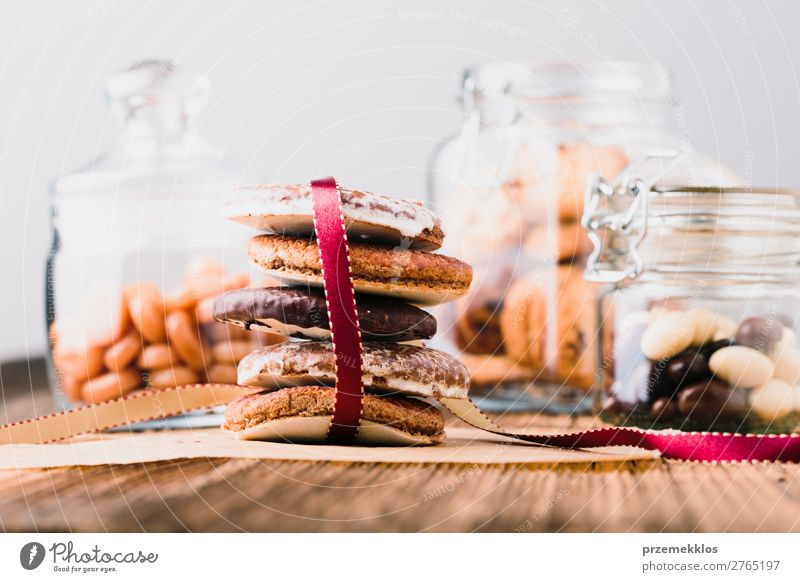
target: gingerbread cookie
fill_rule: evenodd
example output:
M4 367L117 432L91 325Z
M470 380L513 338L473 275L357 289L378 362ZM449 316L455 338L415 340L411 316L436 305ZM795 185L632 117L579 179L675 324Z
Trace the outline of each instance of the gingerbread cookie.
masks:
M418 250L432 251L441 247L444 236L439 219L420 203L356 190L341 189L343 215L350 243L368 242ZM239 223L272 233L300 237L309 237L314 234L313 207L310 185L261 184L237 187L232 193L224 208L224 216Z
M542 257L560 263L564 263L588 256L593 251L593 246L584 228L577 222L566 222L556 225L552 228L545 224L537 224L532 226L524 240L523 247L528 254L535 257Z
M502 353L503 347L503 336L500 329L500 315L502 311L502 304L498 301L488 300L482 301L467 298L458 302L455 307L457 312L455 326L455 339L457 345L462 351L473 354L489 354Z
M436 396L454 398L465 398L470 379L465 365L442 351L403 344L363 343L362 380L364 387L383 393L404 394L414 396ZM259 349L246 356L238 365L238 383L242 385L277 389L282 387L312 384L331 384L335 378L335 357L332 344L322 341L305 341L301 342L288 342Z
M596 145L586 142L563 143L558 148L559 164L559 216L561 221L569 221L574 222L579 221L583 213L585 194L588 180L592 174L599 173L607 180L611 180L629 165L630 161L628 155L617 146L606 146Z
M315 386L301 386L273 392L260 392L245 396L229 404L226 411L223 428L243 440L269 440L312 443L324 441L332 417L335 398L334 388ZM362 420L355 443L365 445L392 446L427 445L439 443L444 439L444 420L441 412L434 407L416 399L366 394L363 399Z
M470 373L470 387L492 387L502 383L533 381L537 375L535 371L519 363L509 356L499 355L486 355L464 354L463 360Z
M261 330L290 337L310 339L330 339L330 330L324 292L321 288L307 287L262 287L228 292L217 298L214 307L214 317L218 321L235 325L248 329ZM428 313L417 307L398 300L374 295L360 294L356 296L362 338L367 341L397 342L431 338L436 332L436 320Z
M588 389L593 385L595 365L595 348L597 324L597 304L596 287L583 279L581 268L569 266L537 270L518 280L508 294L500 320L507 354L515 361L536 371L541 380Z
M542 348L544 344L540 329L536 334L531 334L529 330L529 321L539 321L543 322L546 314L545 289L542 274L537 271L526 275L520 278L513 284L505 298L503 309L500 316L500 326L506 354L514 361L526 366L533 367L535 361L540 367L543 360Z
M353 283L356 291L395 297L417 304L436 304L451 300L467 293L472 279L472 270L470 266L456 259L442 255L403 249L395 249L367 244L351 244L349 246ZM288 281L321 287L323 280L319 251L315 241L272 235L259 235L250 241L249 254L254 265L271 274Z

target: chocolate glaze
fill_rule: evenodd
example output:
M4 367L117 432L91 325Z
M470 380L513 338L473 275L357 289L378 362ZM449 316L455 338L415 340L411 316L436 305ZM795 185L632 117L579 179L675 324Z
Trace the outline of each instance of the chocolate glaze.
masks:
M329 325L323 289L308 287L261 287L229 291L217 298L214 307L214 318L218 321L247 328L258 325L258 320L272 319L297 328L289 337L319 339L318 335L303 330L329 330ZM362 336L367 341L396 342L431 338L436 332L437 325L434 317L422 309L397 299L367 294L357 294L356 299Z

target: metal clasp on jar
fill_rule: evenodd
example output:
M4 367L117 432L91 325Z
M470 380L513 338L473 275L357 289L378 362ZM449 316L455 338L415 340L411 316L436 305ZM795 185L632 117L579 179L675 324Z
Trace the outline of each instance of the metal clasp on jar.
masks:
M679 152L671 150L664 152L654 152L648 154L622 172L609 183L601 174L597 173L590 177L585 194L585 208L581 223L587 230L594 249L587 261L585 276L588 280L603 283L618 283L626 279L639 277L643 270L643 260L637 248L646 235L650 196L653 187L679 160Z

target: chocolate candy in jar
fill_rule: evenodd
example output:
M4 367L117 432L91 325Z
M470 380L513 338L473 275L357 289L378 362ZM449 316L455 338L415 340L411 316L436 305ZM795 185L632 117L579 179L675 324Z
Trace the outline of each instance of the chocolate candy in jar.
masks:
M215 363L213 353L223 353L229 339L222 334L206 334L197 308L207 298L250 283L249 266L241 251L250 235L246 228L220 219L220 211L230 187L251 177L221 156L221 152L197 135L196 123L209 91L206 77L184 73L168 62L146 61L111 76L106 83L107 98L124 125L118 148L89 163L83 170L60 177L53 186L53 245L48 259L46 293L51 358L50 367L51 384L58 403L65 407L117 397L136 389L161 389L175 384L205 380ZM218 426L221 418L213 414L193 421L208 426Z
M782 321L777 317L753 316L755 317L749 317L740 322L737 328L733 339L736 344L753 348L765 353L769 353L774 346L779 342L783 335L783 331L785 327Z
M601 413L608 421L637 426L710 431L782 433L797 431L800 424L800 352L796 347L796 332L788 315L800 311L800 190L668 186L657 179L671 157L655 156L634 169L631 183L609 185L598 179L592 186L591 207L583 222L597 235L598 247L587 265L587 277L610 285L602 300L614 303L617 327L633 318L645 327L639 343L611 340L616 363L610 373L615 377L604 398L622 400L638 413L624 416ZM619 364L640 359L650 372L630 375L630 368ZM717 228L715 216L725 216L724 228ZM749 248L752 252L730 254L733 249ZM648 165L653 173L645 175Z

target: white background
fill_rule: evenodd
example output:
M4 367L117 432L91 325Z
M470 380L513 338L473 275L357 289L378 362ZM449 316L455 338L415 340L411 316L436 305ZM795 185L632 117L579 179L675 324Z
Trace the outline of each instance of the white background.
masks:
M565 533L520 535L496 534L432 534L428 537L400 534L359 534L337 535L311 534L215 534L193 535L152 533L144 534L90 534L4 534L0 540L0 575L16 580L106 580L139 582L144 579L245 580L268 565L268 580L316 580L347 581L376 578L382 582L453 579L466 582L500 580L582 580L624 582L635 580L674 581L797 581L800 569L796 555L796 536L781 534L688 534L684 533L634 534ZM156 563L116 565L116 573L54 573L54 566L64 567L64 549L60 548L54 565L52 545L71 543L75 554L91 552L96 545L102 553L158 553ZM46 557L37 569L26 573L20 565L20 548L33 540L45 545ZM645 564L651 568L684 568L686 564L715 569L699 572L652 570L643 573ZM679 553L675 551L692 546L717 547L717 553ZM777 570L765 571L760 562L778 561ZM420 551L420 544L435 544L435 550ZM719 571L719 564L729 565L729 571Z
M0 19L0 301L4 323L0 329L0 360L41 353L44 345L44 262L50 235L48 225L48 185L58 174L76 169L113 144L118 129L103 101L103 79L110 73L143 58L174 58L185 68L209 75L215 92L201 122L201 132L235 159L272 179L304 181L318 174L334 172L343 182L412 198L424 196L425 168L434 146L460 124L455 83L463 66L494 59L619 59L660 60L672 69L685 112L689 138L700 150L720 159L755 184L800 185L800 83L793 59L800 54L800 3L787 1L708 0L691 5L684 1L551 2L450 0L274 2L170 2L107 0L37 2L20 0L4 3ZM315 90L322 85L331 97L316 103Z

